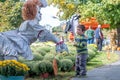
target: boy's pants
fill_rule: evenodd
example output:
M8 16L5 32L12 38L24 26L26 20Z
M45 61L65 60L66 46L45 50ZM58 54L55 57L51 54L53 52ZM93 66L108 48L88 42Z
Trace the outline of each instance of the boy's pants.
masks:
M75 67L76 75L86 75L87 69L86 71L86 66L88 54L80 54L76 56L76 60Z
M88 45L89 44L93 44L94 42L94 38L91 38L87 40Z
M99 38L100 39L96 39L97 49L100 51L102 51L102 42L103 40Z

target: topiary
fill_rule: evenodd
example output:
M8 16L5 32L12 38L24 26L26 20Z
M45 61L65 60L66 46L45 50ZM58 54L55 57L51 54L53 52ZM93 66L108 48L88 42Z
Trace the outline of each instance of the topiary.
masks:
M38 53L34 53L33 56L35 57L32 59L36 61L37 60L43 60L43 56L42 55Z
M51 73L49 74L53 74L53 69L52 62L51 62L47 60L42 60L45 62L46 66L46 72Z
M44 60L47 60L52 62L55 56L52 54L47 54L44 56Z
M66 72L67 71L71 71L73 66L73 62L69 59L62 59L60 62L60 71Z
M72 55L64 57L64 59L70 59L73 63L75 66L75 61L76 59L74 55Z
M31 69L28 71L28 75L31 77L37 75L36 71L38 70L34 70L37 68L34 68L37 62L35 61L27 61L23 63L25 64Z
M46 47L42 47L41 50L43 50L47 53L50 52L50 47L44 46Z
M53 69L52 64L51 62L47 60L44 60L42 61L37 62L34 66L33 69L37 74L49 73L53 73Z
M45 61L39 61L41 62L37 62L36 66L35 64L36 67L35 67L37 71L37 74L42 74L47 72L46 68L46 64Z

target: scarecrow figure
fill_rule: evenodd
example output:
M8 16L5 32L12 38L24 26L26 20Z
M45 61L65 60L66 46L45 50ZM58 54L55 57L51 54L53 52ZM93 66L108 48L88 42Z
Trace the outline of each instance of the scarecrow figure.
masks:
M0 35L0 59L2 60L13 59L18 60L18 55L22 56L23 57L28 60L32 60L33 58L32 52L30 48L30 45L38 39L40 42L53 41L55 44L56 42L56 50L57 52L61 52L65 50L68 51L68 49L66 45L65 46L64 42L59 40L59 38L58 38L43 27L44 26L39 25L39 20L40 22L41 18L40 8L48 6L47 5L47 4L45 0L41 0L41 2L38 0L30 0L26 1L23 5L22 10L22 18L24 19L24 23L23 21L18 29L5 32L1 32Z

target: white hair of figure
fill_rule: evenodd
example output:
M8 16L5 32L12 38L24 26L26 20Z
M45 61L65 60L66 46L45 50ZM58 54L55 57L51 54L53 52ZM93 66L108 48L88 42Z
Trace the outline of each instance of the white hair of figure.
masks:
M98 28L101 28L101 25L98 25Z

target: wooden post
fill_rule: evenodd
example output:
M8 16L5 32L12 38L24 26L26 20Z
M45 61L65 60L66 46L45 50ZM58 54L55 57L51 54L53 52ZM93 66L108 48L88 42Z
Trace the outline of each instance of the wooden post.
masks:
M53 60L53 65L54 75L56 76L58 73L58 68L56 59Z
M107 54L107 59L110 60L111 58L110 51L108 49Z

